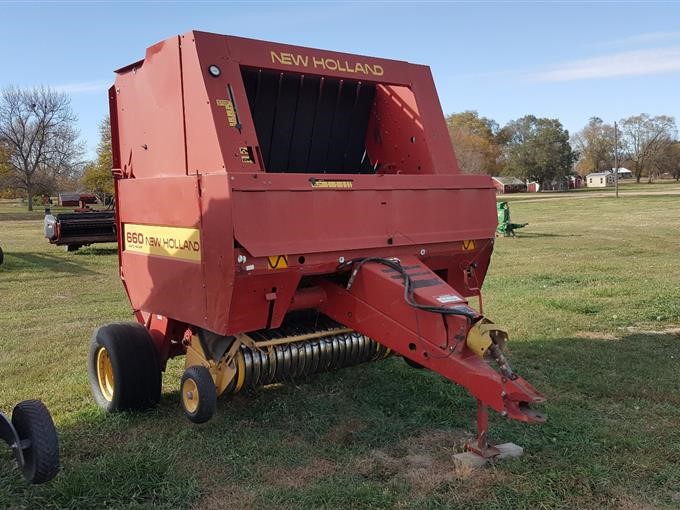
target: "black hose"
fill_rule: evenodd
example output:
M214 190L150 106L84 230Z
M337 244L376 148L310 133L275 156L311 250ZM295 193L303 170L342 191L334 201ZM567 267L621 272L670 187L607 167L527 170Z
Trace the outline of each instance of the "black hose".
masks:
M472 325L483 317L466 305L458 305L451 307L443 307L419 304L415 301L412 280L406 271L397 260L378 257L369 257L361 259L354 259L340 264L337 269L342 270L351 266L353 267L352 273L347 284L347 289L350 289L360 268L365 264L371 262L377 263L388 267L396 271L402 276L404 287L404 299L410 306L419 310L446 315L456 315L466 317Z

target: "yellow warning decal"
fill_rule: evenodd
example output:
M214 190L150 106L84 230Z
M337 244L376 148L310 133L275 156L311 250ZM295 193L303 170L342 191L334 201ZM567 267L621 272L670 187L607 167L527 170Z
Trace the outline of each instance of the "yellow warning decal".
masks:
M252 148L248 146L244 146L246 147L239 147L239 151L242 163L252 164L255 162L254 161L252 153Z
M313 188L343 188L345 189L353 187L353 180L331 180L311 178L310 182Z
M201 259L201 250L200 231L195 228L174 227L132 224L123 224L124 240L124 250L143 254L170 257L199 263Z
M228 99L217 99L216 102L217 105L225 108L229 126L232 127L237 127L238 122L234 106L232 101Z
M288 267L288 261L287 256L283 255L276 256L268 256L268 268L273 270L276 269L284 269Z
M472 251L476 249L476 244L474 240L464 240L462 246L464 251Z

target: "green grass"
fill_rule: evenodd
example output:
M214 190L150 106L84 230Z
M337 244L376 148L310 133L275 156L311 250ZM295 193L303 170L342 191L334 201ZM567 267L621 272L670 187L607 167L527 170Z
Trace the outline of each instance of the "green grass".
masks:
M8 449L0 450L0 508L405 508L422 509L455 508L680 508L680 337L677 328L680 324L680 196L655 195L517 202L511 205L514 221L531 223L514 239L499 238L485 288L485 313L511 330L510 358L515 368L547 396L548 423L532 427L492 416L492 440L515 442L525 447L525 456L476 473L455 468L451 459L474 428L474 402L465 392L432 373L413 370L396 358L220 400L216 417L202 427L191 424L181 414L177 391L183 360L174 360L165 375L163 399L157 409L143 414L103 415L90 398L86 369L86 353L90 331L104 322L131 319L131 312L118 277L115 246L105 244L68 254L42 240L40 216L18 217L11 205L0 204L0 242L7 256L0 270L0 408L7 413L20 399L42 398L52 411L61 437L63 470L51 484L27 486L11 463Z

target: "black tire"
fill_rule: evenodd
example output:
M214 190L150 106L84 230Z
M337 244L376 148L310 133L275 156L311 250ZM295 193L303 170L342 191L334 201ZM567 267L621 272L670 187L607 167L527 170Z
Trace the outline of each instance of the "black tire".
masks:
M131 410L140 410L153 407L159 402L161 391L161 372L156 350L151 336L146 328L136 323L114 323L102 326L95 331L91 339L88 360L88 371L92 394L98 405L107 412ZM102 370L97 368L100 361L109 368L109 377L100 377Z
M30 441L29 447L23 450L24 463L21 467L24 477L33 484L39 484L49 481L55 477L59 470L59 443L57 433L52 419L45 405L40 400L29 400L18 403L12 413L12 423L20 439Z
M0 248L0 265L2 265L4 261L4 253L1 247Z
M187 368L184 372L181 379L180 392L181 402L183 410L188 419L195 423L203 423L209 420L215 413L217 401L217 394L215 385L212 376L205 366L194 365Z
M64 245L64 250L67 252L74 252L78 250L82 245L78 244L67 244L69 245Z
M423 369L426 368L422 365L414 361L409 358L405 357L403 357L403 359L411 368L418 369Z

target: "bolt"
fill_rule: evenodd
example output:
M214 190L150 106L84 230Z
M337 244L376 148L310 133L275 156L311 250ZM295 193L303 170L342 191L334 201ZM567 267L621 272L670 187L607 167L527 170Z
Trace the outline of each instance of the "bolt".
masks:
M338 259L338 262L341 264L345 262L345 260L344 256L340 256Z
M503 411L500 413L502 417L506 417L508 413L506 412L508 411Z
M421 249L420 251L420 255L423 256L426 254L426 250L425 249Z
M504 398L507 396L507 393L504 391L501 392L501 397Z

